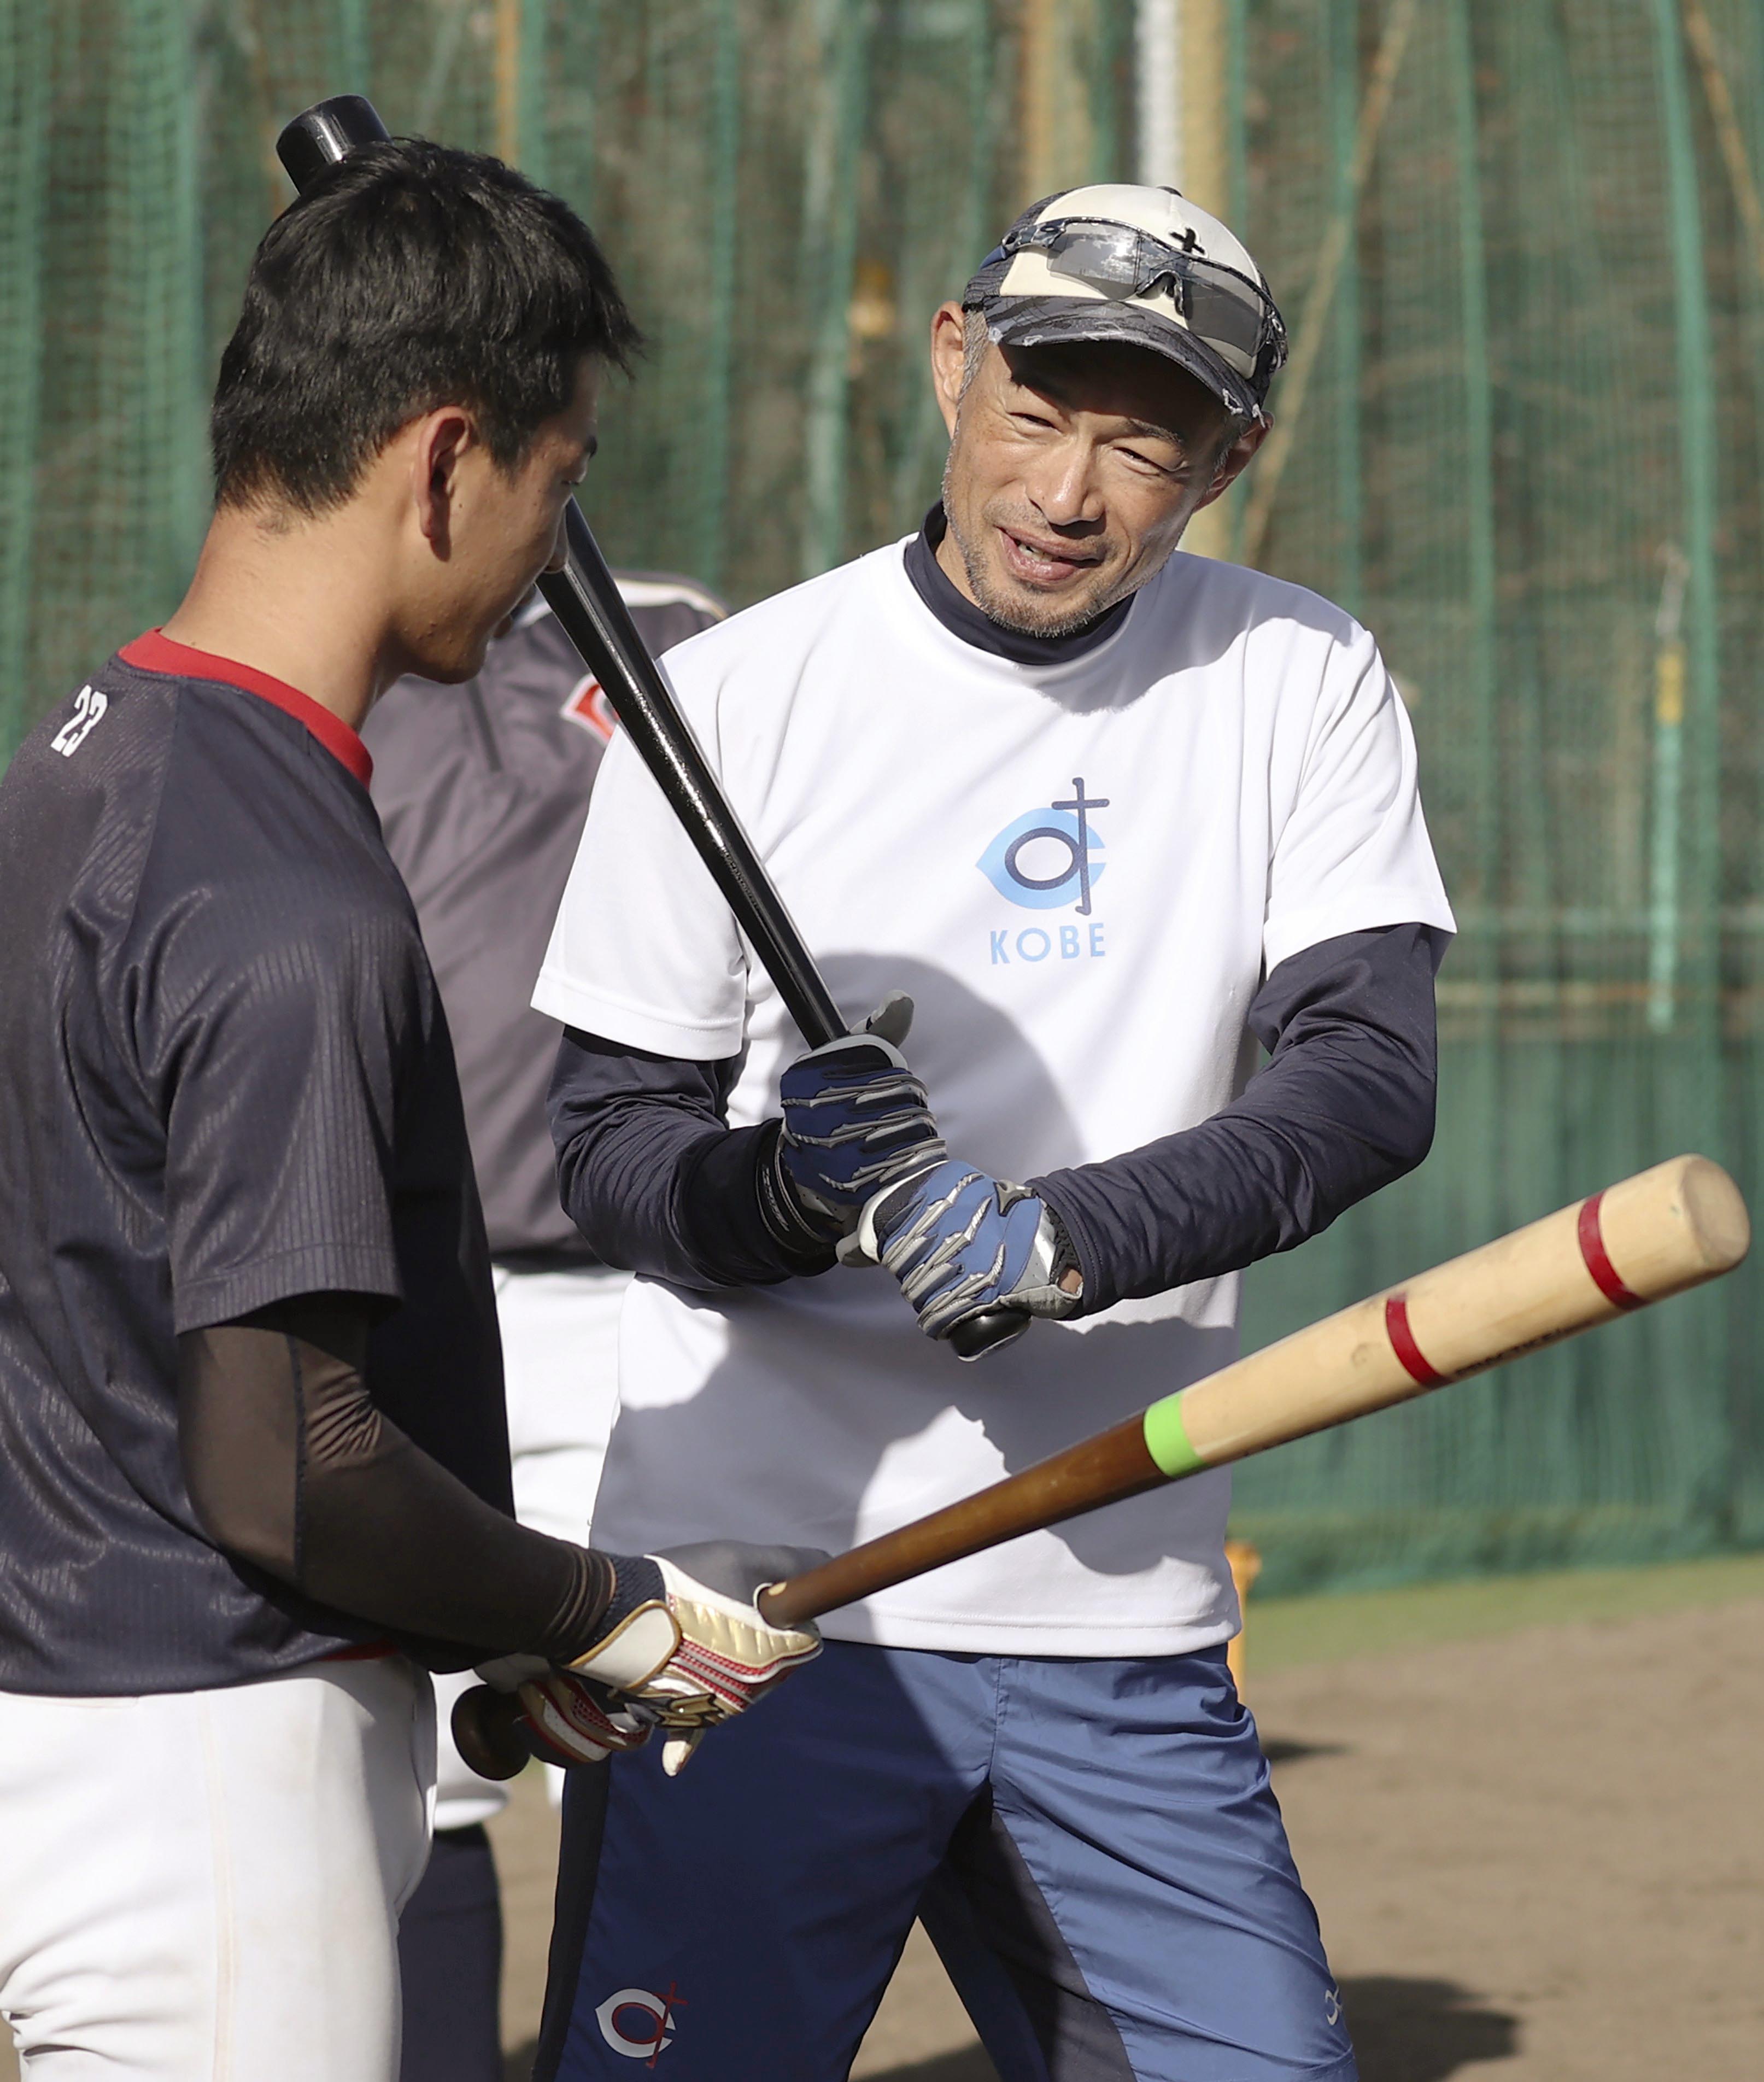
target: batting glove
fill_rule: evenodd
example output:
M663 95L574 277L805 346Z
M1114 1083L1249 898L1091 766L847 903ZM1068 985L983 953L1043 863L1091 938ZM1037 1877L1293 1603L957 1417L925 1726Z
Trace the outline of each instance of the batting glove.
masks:
M941 1159L945 1153L924 1085L909 1070L898 1047L911 1021L911 1001L896 993L873 1016L863 1033L840 1038L798 1059L786 1069L781 1081L783 1121L773 1157L774 1176L789 1203L825 1242L849 1235L867 1201L901 1177Z
M613 1701L612 1722L625 1715L663 1732L663 1765L668 1776L678 1774L708 1729L747 1709L777 1685L790 1670L820 1653L820 1637L812 1625L777 1627L763 1617L756 1603L761 1590L828 1558L822 1550L758 1547L718 1541L650 1556L612 1557L617 1580L600 1639L570 1665L567 1675L589 1688L581 1696ZM587 1729L587 1740L610 1747L604 1730Z
M608 1755L637 1749L648 1740L657 1722L650 1713L634 1708L604 1687L531 1657L512 1657L482 1666L478 1674L499 1690L516 1692L522 1706L520 1722L529 1748L541 1760L563 1767L602 1762Z
M840 1251L847 1262L879 1262L896 1277L925 1334L941 1339L966 1318L1003 1305L1034 1316L1064 1318L1080 1309L1082 1296L1061 1283L1077 1266L1063 1226L1045 1203L1022 1186L1000 1181L955 1160L945 1159L878 1193L864 1208L855 1233Z

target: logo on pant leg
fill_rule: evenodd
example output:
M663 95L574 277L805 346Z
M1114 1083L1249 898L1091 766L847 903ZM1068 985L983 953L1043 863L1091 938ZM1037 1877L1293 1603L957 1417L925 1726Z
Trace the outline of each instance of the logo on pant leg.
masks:
M605 2000L594 2012L604 2041L615 2051L630 2059L643 2059L653 2067L660 2052L672 2043L673 2008L684 2005L671 1984L665 1996L633 1987L619 1990Z

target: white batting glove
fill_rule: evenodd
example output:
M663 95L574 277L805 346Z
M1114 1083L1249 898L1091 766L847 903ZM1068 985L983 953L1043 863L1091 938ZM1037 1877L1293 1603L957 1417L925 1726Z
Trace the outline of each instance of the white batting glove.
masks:
M603 1762L609 1755L634 1750L647 1742L656 1724L655 1718L590 1680L528 1657L512 1657L482 1666L477 1673L497 1689L519 1694L527 1744L542 1761L565 1767Z
M617 1580L600 1639L563 1671L518 1657L483 1667L479 1673L500 1689L519 1689L532 1733L574 1762L597 1761L609 1752L639 1747L655 1726L663 1730L663 1768L676 1776L707 1730L746 1709L821 1649L814 1626L775 1627L756 1608L760 1591L827 1558L823 1551L716 1541L651 1556L611 1557Z

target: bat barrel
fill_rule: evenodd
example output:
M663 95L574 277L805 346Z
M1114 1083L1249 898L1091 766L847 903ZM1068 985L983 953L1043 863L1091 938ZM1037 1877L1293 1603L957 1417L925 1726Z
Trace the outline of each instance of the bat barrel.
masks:
M1139 1416L950 1507L867 1543L763 1595L765 1616L782 1623L811 1618L1022 1534L1427 1393L1720 1276L1740 1262L1749 1245L1749 1221L1739 1191L1720 1166L1694 1155L1662 1164L1297 1333L1161 1401Z
M1146 1436L1155 1459L1172 1477L1236 1460L1476 1374L1721 1275L1741 1261L1750 1243L1746 1206L1731 1177L1707 1158L1686 1155L1650 1169L1272 1345L1148 1410Z

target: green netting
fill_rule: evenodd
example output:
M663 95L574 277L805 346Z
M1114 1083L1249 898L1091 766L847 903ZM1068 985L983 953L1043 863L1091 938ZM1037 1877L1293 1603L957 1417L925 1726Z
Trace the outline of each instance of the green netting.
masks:
M1764 437L1764 16L1743 0L1185 0L1187 44L1209 23L1224 104L1223 185L1310 360L1285 378L1286 455L1233 495L1239 550L1345 601L1379 632L1413 713L1434 828L1465 930L1444 979L1442 1132L1425 1170L1250 1283L1251 1335L1270 1336L1669 1153L1698 1147L1760 1178L1758 655ZM507 153L575 201L603 233L655 345L637 387L610 400L587 505L616 559L692 571L746 601L906 529L935 491L942 440L922 368L928 315L1024 202L1061 183L1135 171L1135 7L1126 0L0 0L0 741L8 744L95 658L169 609L191 565L204 516L202 404L253 242L288 193L272 150L281 121L324 92L366 90L394 126ZM1757 1281L1745 1275L1707 1294L1241 1472L1240 1525L1264 1545L1270 1587L1535 1561L1629 1557L1764 1540L1764 1419L1753 1379Z
M1679 1148L1703 1148L1756 1182L1759 928L1758 694L1761 312L1754 175L1764 136L1764 46L1753 6L1597 0L1521 7L1452 1L1416 11L1321 358L1262 545L1268 566L1349 600L1379 633L1413 712L1431 820L1464 931L1442 983L1443 1102L1438 1146L1424 1171L1252 1283L1254 1329L1265 1336ZM1764 1457L1755 1376L1755 1279L1730 1283L1440 1397L1273 1457L1240 1478L1240 1528L1265 1546L1271 1584L1552 1560L1637 1557L1764 1538ZM1366 78L1396 11L1290 4L1254 9L1248 230L1298 328Z

